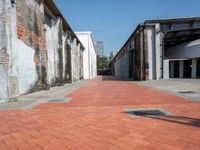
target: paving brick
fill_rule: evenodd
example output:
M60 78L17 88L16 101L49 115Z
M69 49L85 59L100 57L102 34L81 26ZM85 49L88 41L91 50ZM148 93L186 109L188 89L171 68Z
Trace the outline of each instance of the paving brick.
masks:
M200 125L199 121L200 115L200 103L191 102L181 98L164 93L160 91L124 81L103 81L100 76L96 79L91 81L86 85L76 90L67 96L73 99L68 103L49 103L43 104L31 110L16 110L0 112L0 150L17 150L17 148L24 150L28 149L35 150L53 150L57 149L62 150L88 150L92 149L99 150L180 150L186 149L189 150L198 149L200 146L200 139L199 141L200 131L199 129ZM124 110L128 108L161 108L178 115L174 117L156 118L139 117L131 118Z

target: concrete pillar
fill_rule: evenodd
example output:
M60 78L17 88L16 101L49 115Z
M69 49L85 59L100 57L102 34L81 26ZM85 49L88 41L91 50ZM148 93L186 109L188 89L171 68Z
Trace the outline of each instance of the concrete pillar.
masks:
M163 64L164 67L163 72L164 70L163 75L163 79L169 79L169 60L164 60L164 66Z
M156 39L155 37L156 42L156 46L155 44L156 50L156 58L155 56L156 60L156 79L158 80L163 78L163 63L164 49L163 45L164 47L164 42L163 37L164 39L164 33L159 31L161 30L160 28L160 24L156 24L155 28L156 34Z
M143 80L144 78L144 31L142 27L140 29L140 62L141 60L140 64L141 62L140 69L140 80Z
M184 62L185 61L181 60L179 62L179 77L182 78L184 77Z
M192 78L196 78L197 74L197 59L192 59Z
M172 60L170 63L170 77L173 78L174 78L174 62Z
M159 80L161 76L161 70L160 72L161 65L161 61L160 60L161 56L160 51L161 53L160 40L160 35L158 35L160 34L156 35L156 79Z
M155 38L155 28L151 27L148 27L146 30L147 34L146 32L147 40L146 45L148 46L144 47L148 50L146 50L148 53L148 68L149 76L149 80L153 80L156 79L156 54L155 50L156 48L155 43L156 45Z

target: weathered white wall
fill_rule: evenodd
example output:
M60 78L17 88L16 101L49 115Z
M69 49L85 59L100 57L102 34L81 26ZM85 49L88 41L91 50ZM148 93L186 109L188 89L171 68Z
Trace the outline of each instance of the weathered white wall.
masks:
M15 97L19 94L18 79L18 67L17 69L18 61L18 51L17 51L15 46L17 37L16 34L16 7L15 5L11 5L10 1L5 0L1 0L0 3L0 84L1 82L0 91L0 99L11 98Z
M34 58L35 50L34 50L30 47L29 47L20 40L17 40L16 44L16 48L18 52L18 66L17 64L18 71L19 89L19 95L27 92L32 89L35 85L35 83L37 80L36 66L35 65Z
M62 75L64 79L70 75L66 75L66 70L70 68L66 68L66 64L67 62L66 58L70 59L71 63L71 71L72 82L74 82L80 80L82 75L81 71L81 59L82 55L81 51L82 51L80 43L78 42L76 38L70 36L72 36L72 35L65 31L62 31L62 56L63 70ZM51 17L52 22L51 27L48 25L47 24L46 30L47 38L46 36L47 41L48 59L48 80L49 84L53 85L54 81L55 83L55 78L58 78L59 70L59 68L57 67L59 64L59 55L57 50L60 46L59 44L58 46L59 40L58 36L59 28L59 24L62 23L58 20L60 19L52 19ZM67 51L66 48L67 48L66 44L70 46L71 51L67 55ZM65 56L71 54L70 55L71 59L67 56ZM46 19L47 21L49 17L46 17Z
M77 45L77 39L75 40L76 42L74 42L74 46L75 46L72 52L73 64L73 68L72 66L73 70L73 80L74 82L80 80L80 60L79 62L80 54L80 48L78 43Z
M17 34L16 32L17 30L16 25L17 21L16 16L16 5L11 5L10 1L5 1L5 3L4 4L2 0L0 3L0 11L4 6L4 14L5 20L1 20L0 23L0 27L1 25L1 21L5 22L4 27L4 33L0 35L6 34L4 35L4 39L0 37L0 41L3 40L5 52L5 54L0 54L0 57L4 55L8 57L5 59L4 57L4 64L2 68L0 63L0 69L2 72L0 71L1 77L0 82L2 83L0 87L0 98L13 98L30 91L34 86L37 79L36 68L34 60L35 50L32 48L28 46L23 42L17 38ZM0 45L2 45L2 42L0 42ZM3 26L0 28L3 29ZM2 62L1 59L0 62Z
M65 48L66 50L66 45L65 45L67 42L67 32L63 31L62 39L63 43L62 41L63 45L62 47L64 48L62 49L63 53L62 51L63 57L63 78L65 78L65 69L67 69L65 63L66 65L67 60L66 59L66 54L67 56L66 52Z
M75 58L76 50L76 39L74 39L72 43L72 49L71 54L72 58L71 56L72 65L71 63L72 67L72 81L74 82L76 80L75 75L76 77L76 71L75 67L76 63L75 65L76 56Z
M56 54L57 56L56 51L56 47L57 49L56 45L58 40L57 35L58 29L56 27L56 20L51 18L48 18L46 15L46 46L47 50L48 64L48 84L50 85L54 85L55 81L56 73L55 68Z
M35 89L36 83L38 80L38 75L36 71L35 55L35 51L34 46L30 45L32 44L27 44L23 41L18 39L17 36L18 35L14 35L15 39L13 42L15 46L12 49L15 51L17 51L18 55L14 58L18 60L18 62L15 67L18 71L18 78L17 76L18 82L18 87L19 89L18 96L25 93L29 92L34 89ZM33 1L31 0L25 2L29 5L33 7L37 10L43 13L44 12L44 8L43 4L39 5ZM12 32L16 34L16 27ZM14 20L15 24L16 24L17 20ZM15 16L17 15L15 14L14 14ZM20 6L20 1L19 4ZM16 62L11 62L14 63Z
M81 76L81 66L80 57L80 53L81 49L79 44L77 43L77 39L75 38L72 43L71 59L72 63L72 78L73 82L80 80Z
M147 40L148 54L149 70L149 80L157 79L156 78L156 58L155 54L156 56L155 41L155 29L152 27L148 27L147 29L146 27L147 33Z
M29 92L36 87L36 83L38 80L38 73L36 67L36 58L35 60L36 51L34 48L34 43L26 43L26 39L28 39L28 36L21 40L17 36L17 21L16 4L11 5L11 2L6 0L1 0L0 3L0 84L1 82L0 91L0 99L13 98L25 93ZM48 80L48 84L53 84L56 76L58 78L58 62L60 61L57 52L58 48L61 49L63 55L62 59L65 64L64 55L65 57L64 48L64 42L66 41L67 35L65 32L58 30L62 27L61 25L62 23L60 19L49 20L52 24L52 26L46 26L46 43L44 42L46 45L48 62L48 70L47 74ZM73 71L75 80L79 80L81 75L80 70L81 64L80 57L81 59L80 46L80 42L73 42L73 49L74 47L73 55L74 67ZM39 3L36 3L32 0L27 1L27 3L33 5L33 9L41 10L39 11L43 12L44 10L43 4L36 6ZM61 35L61 40L58 39L58 35ZM71 42L68 38L68 42L71 47ZM63 71L66 69L63 63ZM38 40L43 40L42 38ZM41 59L46 59L45 57ZM39 20L35 20L36 22ZM20 3L17 4L20 5ZM64 71L63 74L64 77Z
M85 49L83 52L83 65L84 75L84 79L92 79L97 76L97 56L95 48L93 39L92 34L91 32L76 32L76 36L77 35L79 39L82 43L84 45Z
M118 61L115 62L115 76L120 78L127 79L129 78L129 57L128 53L125 53L125 55L121 57Z
M164 66L163 79L169 79L170 75L168 74L170 73L169 70L170 66L169 68L170 63L169 65L169 60L164 60Z
M150 26L148 26L144 29L147 30L147 43L144 44L147 44L148 52L149 71L149 80L154 80L154 79L158 80L162 78L162 69L164 72L164 68L161 67L165 66L166 68L166 63L164 66L163 55L163 48L162 46L164 33L160 32L160 24L158 23ZM163 73L163 76L165 76L165 73Z
M90 71L88 70L90 70L89 65L89 55L88 40L89 40L88 36L85 36L82 34L83 35L79 34L76 33L79 39L83 44L85 48L85 49L83 53L83 65L84 79L90 79L89 74Z
M10 13L8 11L9 7L6 3L6 0L1 0L0 3L0 36L0 84L1 82L0 91L0 98L7 98L8 96L7 90L8 86L8 61L9 57L7 51L7 40L6 35L7 37L6 28L7 24L8 26L8 19L10 19L6 17L8 13L9 15Z
M89 75L91 80L92 79L97 76L97 56L94 43L92 36L92 33L91 33L88 35L89 39L89 44L88 42L89 46L88 44L89 52L89 57L90 61L89 61L90 63L89 68L90 66L90 70Z
M163 43L162 42L163 34L164 33L160 32L160 24L156 24L155 27L155 32L156 30L155 35L155 39L156 53L155 52L156 56L155 54L156 58L155 56L156 62L156 79L158 80L162 79L162 70L161 70L163 61L162 58L162 47Z
M171 48L165 50L165 57L167 57L169 59L181 59L196 58L200 57L200 39L198 40L197 40L190 42L175 46Z
M91 79L96 77L97 75L97 56L95 48L93 39L91 38L91 34L89 39L90 54L90 68L91 66L90 71L90 75Z

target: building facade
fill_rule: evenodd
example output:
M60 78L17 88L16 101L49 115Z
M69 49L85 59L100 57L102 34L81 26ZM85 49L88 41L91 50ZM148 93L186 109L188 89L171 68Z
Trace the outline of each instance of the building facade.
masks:
M83 52L83 70L84 74L83 75L84 79L92 79L96 77L97 75L97 55L94 42L92 34L92 32L76 32L76 34L79 39L82 43L85 48L85 50Z
M174 78L196 78L200 77L200 40L200 17L191 17L187 18L166 19L156 20L150 20L146 21L142 24L139 24L135 30L121 49L113 59L110 66L111 66L112 73L116 76L126 79L139 80L154 80Z
M95 46L97 54L97 56L101 56L100 57L104 56L104 42L102 41L95 41Z
M2 0L0 2L0 74L1 78L0 79L1 84L0 89L0 99L13 98L25 93L32 92L40 90L47 89L51 86L62 85L68 82L73 82L83 78L83 55L84 47L79 40L55 4L52 0L20 0L16 1Z

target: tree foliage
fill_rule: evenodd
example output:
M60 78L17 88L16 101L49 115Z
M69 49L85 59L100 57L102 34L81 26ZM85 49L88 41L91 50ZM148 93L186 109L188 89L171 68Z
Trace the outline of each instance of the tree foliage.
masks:
M97 69L98 75L104 75L108 74L109 70L109 60L106 56L102 56L102 57L97 56Z

